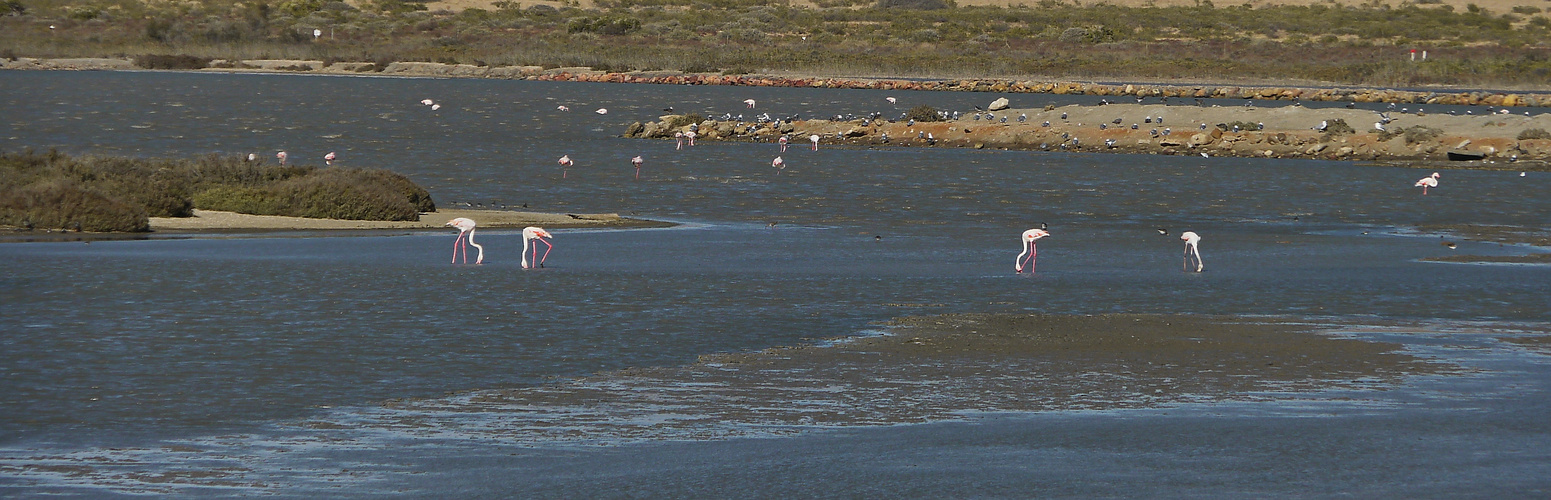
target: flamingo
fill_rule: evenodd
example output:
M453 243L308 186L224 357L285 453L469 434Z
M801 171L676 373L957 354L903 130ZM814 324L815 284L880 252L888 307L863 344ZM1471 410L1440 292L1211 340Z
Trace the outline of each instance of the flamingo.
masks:
M247 156L247 160L248 162L252 162L256 160L257 156L253 153L249 153Z
M812 143L813 151L818 151L818 147L820 140L820 136L815 134L816 135L810 135L809 139Z
M569 111L568 107L564 105L560 105L555 108L559 111Z
M327 165L331 166L333 161L337 158L336 153L331 151L324 156L325 161Z
M1189 266L1193 256L1196 267L1195 272L1201 272L1204 266L1201 259L1198 248L1198 243L1201 239L1198 234L1191 231L1186 231L1181 234L1180 238L1184 243L1184 262L1183 267L1185 271L1189 271Z
M524 245L522 263L522 267L526 269L530 268L528 257L529 242L533 240L543 243L547 246L544 256L540 258L537 253L537 246L533 244L534 265L538 267L543 267L543 263L553 246L545 238L552 238L551 234L539 227L530 226L523 229L523 239Z
M570 159L568 155L564 155L558 160L558 164L563 167L563 178L565 178L567 174L569 167L574 165L574 162Z
M421 104L424 105L430 106L430 105L434 104L434 100L428 98L420 101Z
M694 141L697 135L695 131L692 130L684 132L684 136L687 141L688 146L694 147Z
M605 108L600 108L594 112L598 114L601 115L606 115L609 111Z
M683 132L675 132L674 136L675 136L677 143L676 150L681 150L683 147L684 136Z
M635 178L639 180L640 169L644 161L641 156L635 156L630 160L636 170Z
M467 264L466 251L467 245L473 245L478 251L476 264L482 264L483 256L483 247L473 241L476 223L473 219L459 217L452 219L444 225L458 228L460 232L454 244L454 251L452 263L456 264L459 252L459 244L465 244L462 248L464 264ZM467 237L465 241L465 234Z
M1037 255L1035 241L1041 238L1050 236L1050 233L1042 229L1030 229L1022 233L1021 239L1024 244L1023 248L1018 257L1015 267L1015 273L1021 273L1025 263L1024 255L1028 256L1026 260L1031 274L1034 272L1036 255Z
M747 99L743 101L747 106L747 108L752 109L756 107L756 101L753 99Z
M895 97L886 97L885 99L892 105L897 104L897 101Z
M778 156L771 163L772 167L777 168L777 175L779 175L780 171L784 169L784 161L782 157Z
M276 155L281 165L285 165L288 156L285 151L279 151Z
M441 108L441 104L432 104L430 108L432 111L438 110Z
M1429 187L1433 188L1437 187L1440 174L1435 171L1432 175L1422 178L1415 183L1415 186L1424 188L1424 195L1426 195Z
M778 140L780 148L780 152L785 153L789 140L787 136L783 134Z

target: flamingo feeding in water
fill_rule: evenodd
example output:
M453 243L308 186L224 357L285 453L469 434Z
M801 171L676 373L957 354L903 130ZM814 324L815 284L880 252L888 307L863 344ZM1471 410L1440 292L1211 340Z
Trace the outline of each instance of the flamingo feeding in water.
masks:
M609 111L605 108L600 108L594 112L598 114L601 115L606 115Z
M285 165L287 160L288 154L284 151L279 151L276 155L278 160L281 165Z
M676 150L682 150L683 146L684 134L681 132L675 132L674 136L675 136L677 142L676 146Z
M420 101L421 104L429 106L434 104L434 100L428 98Z
M780 147L780 152L784 153L786 150L789 141L788 136L784 135L777 139Z
M552 238L551 234L541 228L530 226L523 229L523 239L524 245L522 263L522 267L526 269L530 268L528 257L528 252L530 241L535 240L548 246L543 256L539 257L537 253L537 245L533 244L534 266L539 267L544 267L543 264L553 246L544 238Z
M457 263L459 253L460 243L462 247L463 262L467 263L466 249L468 245L473 245L478 251L478 253L475 264L482 264L483 256L483 247L473 241L476 224L472 219L459 217L449 221L444 225L458 228L460 232L454 244L454 251L452 263Z
M1024 256L1027 255L1026 261L1031 274L1034 272L1037 252L1035 242L1038 239L1050 236L1050 233L1042 229L1030 229L1022 233L1023 248L1018 257L1015 267L1015 273L1021 273L1025 264L1025 260Z
M813 151L818 151L818 147L820 140L820 136L815 134L816 135L810 135L809 139L812 143Z
M560 105L555 108L559 111L569 111L568 107L564 105Z
M1429 188L1433 188L1437 187L1440 174L1435 171L1432 175L1422 178L1415 183L1415 186L1424 188L1423 194L1426 195Z
M564 155L558 160L558 164L563 167L563 178L567 177L568 169L569 167L574 165L574 162L570 159L568 155Z
M337 158L336 153L331 151L324 156L325 161L327 165L331 166L333 161Z
M886 97L886 100L892 105L897 104L897 99L894 97Z
M756 101L753 99L747 99L743 101L746 104L747 108L752 109L756 107Z
M635 156L630 160L636 170L635 177L636 179L640 179L639 178L640 169L644 161L641 156Z
M684 136L687 141L687 145L693 147L695 144L695 139L697 135L695 131L691 130L684 132Z
M784 168L784 162L783 158L778 156L771 163L772 167L777 168L777 176Z
M1186 231L1181 234L1180 238L1184 243L1184 260L1183 269L1188 272L1193 257L1195 264L1195 272L1201 272L1204 266L1199 253L1198 244L1201 238L1195 233L1191 231Z

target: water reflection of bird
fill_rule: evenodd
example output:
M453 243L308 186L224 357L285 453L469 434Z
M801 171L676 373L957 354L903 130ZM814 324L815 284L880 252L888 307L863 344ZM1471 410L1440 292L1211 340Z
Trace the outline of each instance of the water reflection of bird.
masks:
M1021 273L1026 264L1032 274L1034 271L1037 251L1035 243L1037 239L1050 236L1048 232L1042 229L1030 229L1022 233L1021 240L1023 244L1022 250L1018 256L1015 266L1015 273Z
M461 243L464 263L467 263L466 249L468 245L474 246L478 250L478 254L475 264L482 264L483 254L483 247L473 241L476 224L472 219L459 217L452 219L444 225L459 228L459 234L454 243L454 251L452 263L457 263L460 245Z
M1193 257L1195 264L1195 272L1201 272L1204 267L1199 253L1198 244L1201 238L1195 233L1191 231L1181 232L1181 239L1184 243L1184 270L1188 271Z
M1426 195L1429 188L1433 188L1437 187L1440 174L1435 171L1432 175L1422 178L1415 183L1415 187L1424 187L1424 195Z
M522 263L522 267L526 269L530 268L528 257L528 250L530 241L537 240L537 242L544 243L547 247L543 257L539 257L537 253L537 244L533 245L534 262L533 266L540 267L544 267L543 264L553 246L544 238L552 238L552 235L543 229L538 227L530 226L523 229L523 239L524 243Z

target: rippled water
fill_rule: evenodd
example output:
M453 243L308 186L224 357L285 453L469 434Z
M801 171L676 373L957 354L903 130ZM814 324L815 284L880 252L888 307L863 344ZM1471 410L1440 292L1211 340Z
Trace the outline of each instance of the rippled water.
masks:
M770 168L774 144L707 143L676 152L673 142L620 139L628 123L655 119L665 107L709 115L895 113L919 104L967 111L996 97L989 94L141 72L0 72L0 149L57 148L71 153L167 156L289 152L293 161L320 163L322 154L337 150L343 165L395 169L427 187L441 206L463 203L563 212L616 212L685 223L677 228L644 230L559 230L548 269L525 271L518 266L520 233L481 231L489 258L483 267L447 265L453 232L319 238L229 237L0 245L0 447L53 452L264 432L281 423L356 407L366 414L386 399L438 397L450 391L512 387L633 366L674 366L708 353L749 350L863 333L889 317L950 312L1181 313L1315 317L1331 320L1491 321L1540 326L1551 313L1547 266L1438 264L1417 260L1454 253L1519 254L1545 250L1466 241L1451 251L1430 228L1464 223L1543 229L1551 209L1547 175L1446 170L1440 187L1424 198L1411 184L1427 172L1338 162L933 149L791 148L779 177ZM1044 222L1054 236L1040 241L1037 277L1010 273L1021 231ZM1198 231L1207 273L1180 273L1178 231ZM1016 95L1014 107L1094 102L1083 96ZM578 163L563 179L555 160L563 154ZM640 181L627 161L637 154L647 159ZM443 104L437 112L417 103L426 97Z

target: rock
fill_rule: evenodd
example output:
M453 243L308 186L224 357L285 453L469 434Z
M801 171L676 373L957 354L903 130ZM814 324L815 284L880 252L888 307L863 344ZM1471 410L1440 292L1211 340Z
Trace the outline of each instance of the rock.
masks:
M1310 155L1318 153L1323 151L1329 147L1329 144L1319 143L1321 144L1316 144L1306 149L1305 153Z
M1008 99L1004 98L998 98L989 105L987 109L991 111L998 111L1010 108L1010 103Z
M1456 145L1454 149L1464 149L1471 144L1471 140L1466 139Z
M1159 145L1166 147L1177 147L1185 144L1177 139L1170 138L1160 140Z
M844 136L851 138L860 137L866 135L866 131L858 129L853 128L848 130L844 132Z
M638 121L628 126L626 131L623 137L632 138L641 137L642 133L646 128L644 124Z
M1337 149L1337 154L1342 156L1346 156L1351 154L1355 151L1353 147L1345 146Z
M1208 133L1197 133L1192 135L1189 141L1189 145L1192 147L1196 147L1208 144L1214 139Z

